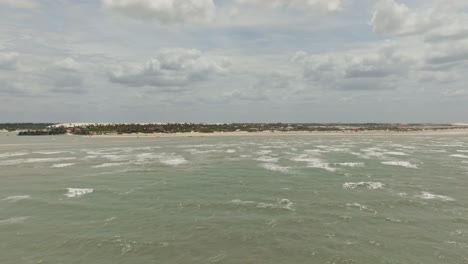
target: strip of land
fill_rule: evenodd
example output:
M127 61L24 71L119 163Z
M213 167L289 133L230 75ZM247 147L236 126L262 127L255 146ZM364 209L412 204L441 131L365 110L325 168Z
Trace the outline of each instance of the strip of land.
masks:
M222 136L226 135L235 136L260 135L335 135L347 134L370 135L389 135L414 134L428 135L435 134L440 135L445 134L449 135L468 134L468 124L392 124L380 123L350 124L288 123L219 123L215 124L203 123L71 123L53 124L41 123L39 124L29 123L27 124L0 124L0 130L15 131L21 136L69 135L93 136L102 137L153 137L184 136Z

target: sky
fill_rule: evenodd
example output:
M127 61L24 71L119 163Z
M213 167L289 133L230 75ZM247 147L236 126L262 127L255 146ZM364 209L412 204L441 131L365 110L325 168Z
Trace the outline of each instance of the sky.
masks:
M0 122L426 122L441 123L468 122L468 1L464 0L79 0L0 0Z

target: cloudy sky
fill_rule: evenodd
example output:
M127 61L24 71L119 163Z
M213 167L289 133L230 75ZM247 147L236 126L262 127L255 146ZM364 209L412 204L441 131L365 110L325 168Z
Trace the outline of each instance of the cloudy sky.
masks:
M234 122L468 122L468 1L464 0L79 0L0 0L0 122L145 122L149 121Z

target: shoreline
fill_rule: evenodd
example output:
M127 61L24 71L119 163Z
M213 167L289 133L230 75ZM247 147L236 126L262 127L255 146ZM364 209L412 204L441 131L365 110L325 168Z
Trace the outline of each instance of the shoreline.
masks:
M225 132L203 133L198 132L180 133L154 133L148 134L144 133L128 134L117 134L95 135L88 135L83 137L98 138L160 138L183 137L209 137L232 136L420 136L455 135L468 135L468 129L451 129L449 130L433 130L413 131L405 132L383 131L371 131L349 132L344 132L332 131L328 132L312 131L270 132L271 131L259 132Z

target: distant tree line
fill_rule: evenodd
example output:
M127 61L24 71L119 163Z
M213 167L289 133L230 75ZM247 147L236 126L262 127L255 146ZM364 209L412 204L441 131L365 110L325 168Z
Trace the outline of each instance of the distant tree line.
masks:
M94 124L78 127L69 128L61 127L47 127L46 124L17 124L17 127L23 128L28 126L35 125L38 129L30 129L20 132L19 135L59 135L63 134L88 135L123 134L132 134L141 133L145 134L158 133L185 133L194 132L203 133L226 132L261 132L265 131L276 132L300 131L339 132L380 131L394 131L398 132L417 131L428 129L433 130L449 129L454 127L450 125L410 124L380 124L376 123L354 124L338 124L300 123L241 123L219 124L187 123L167 123L165 124Z

